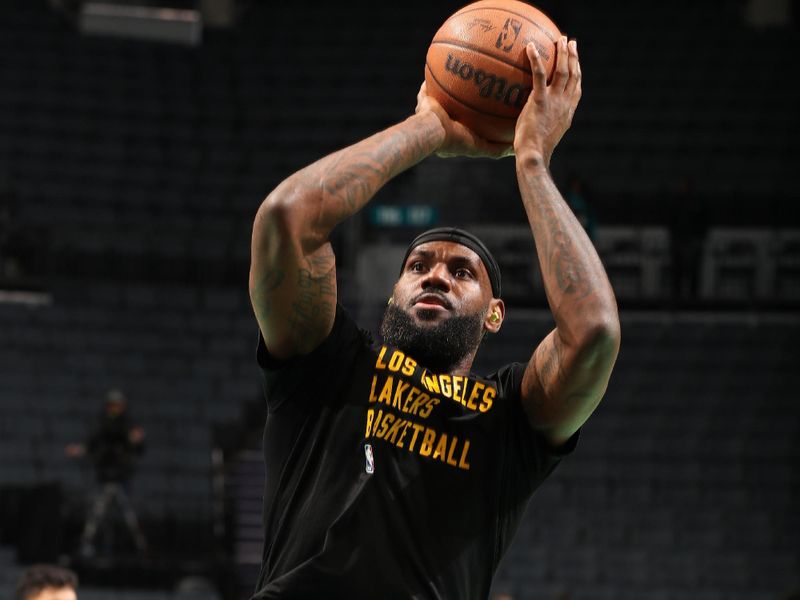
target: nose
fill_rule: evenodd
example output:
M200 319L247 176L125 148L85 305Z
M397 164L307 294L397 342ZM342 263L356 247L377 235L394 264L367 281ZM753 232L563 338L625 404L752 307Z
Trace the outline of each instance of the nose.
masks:
M432 287L444 292L449 292L451 288L449 271L446 265L442 263L436 263L428 272L421 282L421 286L424 291Z

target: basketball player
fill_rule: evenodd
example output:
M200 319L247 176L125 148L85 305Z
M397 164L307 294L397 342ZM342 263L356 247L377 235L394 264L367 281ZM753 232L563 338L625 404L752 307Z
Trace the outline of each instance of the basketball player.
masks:
M78 583L78 579L75 573L68 569L50 565L33 565L24 571L18 582L15 596L16 600L76 600L76 590Z
M579 429L603 397L619 347L620 331L614 294L595 249L552 181L548 168L552 151L569 126L581 94L581 74L576 44L561 38L554 78L548 86L543 65L532 44L527 48L535 87L516 125L513 147L488 143L454 120L421 87L415 114L399 124L311 164L283 181L261 205L253 227L250 296L261 333L257 356L264 375L268 413L264 435L266 470L263 565L254 598L409 598L486 599L494 573L532 493L577 442ZM505 315L499 268L480 239L457 228L439 228L422 234L411 243L380 328L385 343L375 347L337 302L334 254L328 239L335 226L361 209L389 179L434 153L443 156L515 157L519 188L538 252L547 296L557 326L519 363L510 364L483 378L469 372L483 334L499 332Z

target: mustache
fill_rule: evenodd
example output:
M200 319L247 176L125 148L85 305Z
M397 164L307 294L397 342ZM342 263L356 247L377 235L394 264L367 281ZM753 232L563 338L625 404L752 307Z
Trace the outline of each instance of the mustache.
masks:
M446 296L440 293L432 291L426 291L419 294L412 299L412 305L416 304L421 298L428 296L432 296L440 300L444 307L449 310L453 309L452 303L448 300Z

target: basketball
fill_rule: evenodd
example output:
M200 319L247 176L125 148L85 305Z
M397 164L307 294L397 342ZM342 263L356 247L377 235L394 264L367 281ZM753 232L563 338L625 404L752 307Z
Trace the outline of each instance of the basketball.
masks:
M450 116L489 141L507 143L513 142L516 121L532 89L532 72L525 50L529 41L534 43L543 61L549 81L555 66L557 42L561 34L554 22L535 6L516 0L480 0L464 7L449 17L436 33L427 52L425 74L427 93L440 103Z

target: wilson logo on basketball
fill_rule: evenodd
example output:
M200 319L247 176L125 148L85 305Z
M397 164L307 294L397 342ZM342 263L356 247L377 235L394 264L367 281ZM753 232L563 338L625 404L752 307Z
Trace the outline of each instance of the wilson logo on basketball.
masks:
M476 68L470 63L448 54L444 70L451 72L464 80L472 80L477 87L479 95L484 98L488 98L503 102L505 105L520 108L525 104L532 88L519 83L509 84L506 79Z

